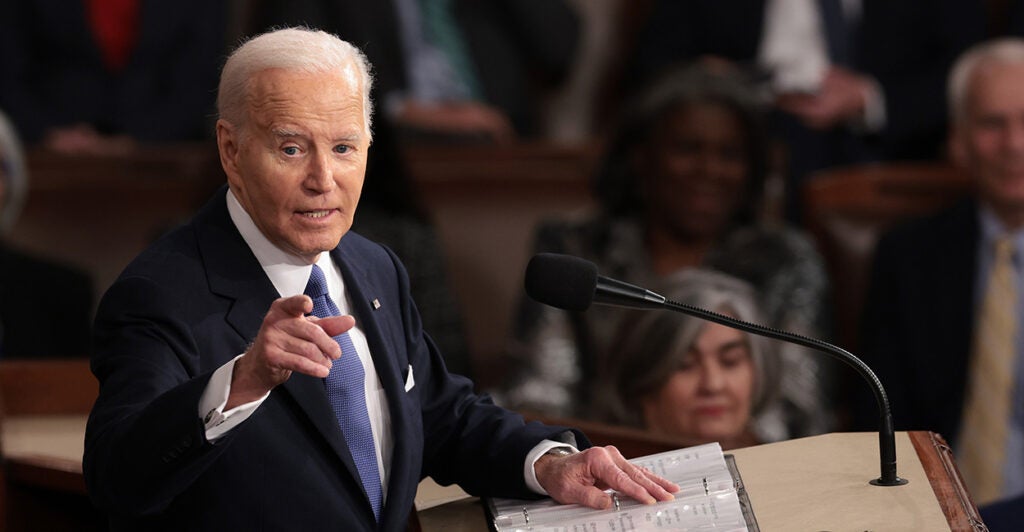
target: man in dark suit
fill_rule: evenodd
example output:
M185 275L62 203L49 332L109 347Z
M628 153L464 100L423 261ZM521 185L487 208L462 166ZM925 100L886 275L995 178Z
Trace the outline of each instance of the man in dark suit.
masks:
M673 485L626 462L613 448L590 448L580 432L530 423L473 393L471 381L448 373L411 300L407 275L394 253L349 231L359 197L370 143L370 80L365 59L351 46L324 32L288 28L260 36L240 47L225 64L219 94L218 146L229 183L187 225L160 240L129 265L103 298L97 315L92 369L100 381L100 393L87 426L84 469L91 496L109 514L113 529L180 530L311 530L329 527L348 530L400 530L405 527L419 480L428 474L443 484L457 482L470 493L521 496L548 493L557 500L607 508L613 502L600 488L612 487L645 502L671 498Z
M89 328L93 302L92 282L87 274L73 267L11 247L4 239L17 220L29 189L28 174L20 141L7 116L0 111L0 358L32 358L86 356L89 348ZM61 323L61 334L54 334L47 323ZM41 315L47 316L47 320L38 320Z
M980 371L979 357L994 350L990 326L1004 319L1019 329L1024 281L1021 259L1024 243L1024 97L1019 89L1024 80L1024 40L1003 40L981 45L962 55L952 70L949 83L953 128L949 139L954 158L976 181L976 196L936 215L899 226L884 236L878 244L864 316L863 356L888 390L897 429L936 430L952 442L971 491L979 504L1024 492L1024 348L1020 331L1012 332L1006 346L1005 364L995 379ZM1001 479L985 490L969 463L967 448L981 440L999 442ZM997 286L998 241L1009 245L1010 282L1003 313L990 313L993 286ZM993 394L980 400L981 411L997 412L1001 401L1009 402L1007 415L999 417L995 437L975 425L979 418L970 404L981 391ZM866 430L877 430L877 410L872 399L862 396L855 406L859 425ZM1000 400L995 390L1000 379L1008 379L1008 392Z

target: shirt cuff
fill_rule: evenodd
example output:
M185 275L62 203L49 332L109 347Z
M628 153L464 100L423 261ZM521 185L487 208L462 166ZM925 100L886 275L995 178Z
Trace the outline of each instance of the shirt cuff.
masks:
M204 424L207 441L214 441L221 437L248 418L262 403L269 396L269 392L257 400L237 406L227 411L224 411L230 392L230 387L232 380L234 364L243 354L236 357L216 370L211 377L200 399L198 413Z
M579 452L575 445L575 440L570 444L565 442L560 442L546 439L542 441L529 452L525 460L524 467L524 475L526 484L529 489L534 492L541 495L548 495L547 491L538 483L534 466L537 461L546 453L552 449L560 447L569 449L574 453ZM570 439L574 440L571 436L570 432Z

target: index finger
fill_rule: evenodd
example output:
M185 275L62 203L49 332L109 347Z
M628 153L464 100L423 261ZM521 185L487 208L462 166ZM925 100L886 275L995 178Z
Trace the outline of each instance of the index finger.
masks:
M315 323L319 326L326 332L328 336L335 337L351 329L355 324L355 318L349 315L333 316L315 320Z
M296 317L312 312L313 306L312 300L307 295L301 294L292 296L275 300L271 306L271 310L276 309L289 316Z

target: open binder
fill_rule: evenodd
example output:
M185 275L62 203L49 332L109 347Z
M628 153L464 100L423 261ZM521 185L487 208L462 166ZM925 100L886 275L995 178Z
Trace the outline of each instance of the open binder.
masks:
M725 455L717 442L635 458L630 461L678 484L680 488L674 500L645 505L611 491L614 503L611 509L598 510L578 505L561 505L550 499L530 500L491 498L486 500L492 531L501 532L592 532L677 530L759 531L749 499L732 455Z

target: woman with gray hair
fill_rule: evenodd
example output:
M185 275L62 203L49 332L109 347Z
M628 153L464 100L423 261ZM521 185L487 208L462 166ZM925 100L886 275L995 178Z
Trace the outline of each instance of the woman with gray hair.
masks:
M615 336L605 367L601 368L594 394L595 418L618 424L631 425L696 444L718 441L725 448L747 446L772 439L758 429L758 418L779 415L777 405L779 364L770 340L700 319L673 312L637 312L623 321ZM760 322L754 288L744 281L709 270L691 269L672 276L660 293L674 301L710 310L748 322Z
M88 350L92 302L92 282L86 274L71 268L11 247L7 240L21 212L28 190L28 174L21 143L10 121L0 111L0 358L31 358L85 356ZM60 332L54 335L54 323Z

